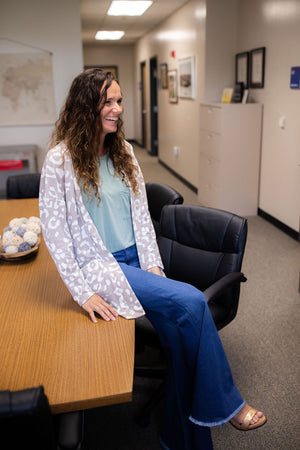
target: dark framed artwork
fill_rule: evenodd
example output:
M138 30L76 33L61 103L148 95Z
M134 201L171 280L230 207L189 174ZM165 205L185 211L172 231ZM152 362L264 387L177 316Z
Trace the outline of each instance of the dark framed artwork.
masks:
M167 89L168 87L168 66L166 63L162 63L161 65L160 63L160 70L161 88L163 89Z
M265 68L265 47L260 47L262 48L257 48L250 51L250 88L263 88L264 86Z
M112 72L116 79L118 79L118 66L112 65L85 65L84 67L85 71L86 69L95 68L100 68L106 71Z
M243 83L243 88L246 89L249 87L249 52L244 52L236 54L235 59L235 83Z

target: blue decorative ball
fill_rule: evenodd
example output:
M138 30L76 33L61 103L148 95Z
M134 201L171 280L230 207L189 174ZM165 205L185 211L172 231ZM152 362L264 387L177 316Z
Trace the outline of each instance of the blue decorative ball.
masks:
M18 247L18 252L23 252L31 249L31 248L30 244L26 242L22 242Z
M26 228L24 227L18 227L16 230L16 234L21 237L23 237L26 231Z

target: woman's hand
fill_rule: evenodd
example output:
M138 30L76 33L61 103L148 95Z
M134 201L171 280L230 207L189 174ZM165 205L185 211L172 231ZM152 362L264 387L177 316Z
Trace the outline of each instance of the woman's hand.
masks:
M157 275L162 276L162 274L160 268L158 266L154 266L156 267L153 267L149 269L147 269L147 271L153 273Z
M93 294L82 306L83 309L88 312L90 316L92 321L97 324L97 318L96 320L95 312L99 314L105 321L115 320L118 315L117 311L110 305L102 299L99 295L95 294Z

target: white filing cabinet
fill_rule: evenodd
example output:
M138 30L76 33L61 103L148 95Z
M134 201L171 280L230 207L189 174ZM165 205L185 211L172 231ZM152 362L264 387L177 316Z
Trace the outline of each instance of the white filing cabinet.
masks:
M259 180L261 138L262 104L239 104L203 103L200 107L200 144L198 196L199 202L203 205L226 210L242 216L257 215Z

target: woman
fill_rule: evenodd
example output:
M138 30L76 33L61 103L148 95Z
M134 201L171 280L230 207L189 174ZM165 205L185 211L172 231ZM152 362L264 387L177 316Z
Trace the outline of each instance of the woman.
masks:
M210 426L222 425L229 421L237 428L247 430L259 427L266 422L265 416L245 403L234 384L226 357L203 294L192 286L165 278L147 203L143 178L131 146L124 139L121 116L122 110L122 96L119 84L112 74L98 69L91 69L78 75L73 82L52 136L52 148L47 154L42 171L40 191L40 213L45 241L61 275L73 298L89 315L93 323L97 322L96 313L106 321L115 320L119 314L128 319L138 317L146 313L157 330L168 359L168 373L161 439L162 447L173 450L212 449Z

